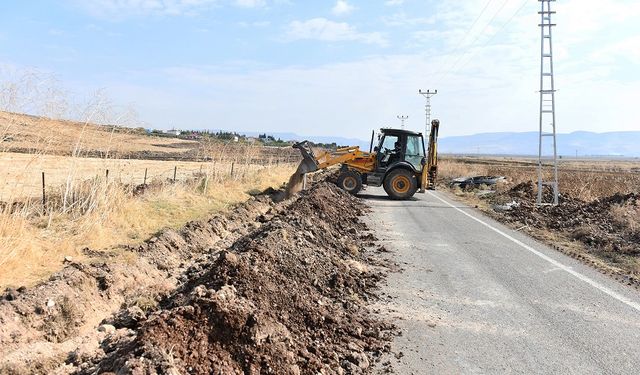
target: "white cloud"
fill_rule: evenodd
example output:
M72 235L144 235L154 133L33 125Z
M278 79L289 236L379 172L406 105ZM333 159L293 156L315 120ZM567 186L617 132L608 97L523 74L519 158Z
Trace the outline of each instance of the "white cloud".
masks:
M387 0L386 2L385 0L385 5L390 6L395 6L402 5L404 2L404 0Z
M158 127L182 123L195 127L243 130L295 131L301 134L341 135L365 138L372 128L397 124L396 114L409 114L408 128L421 130L424 118L424 100L417 93L418 89L438 89L439 93L432 101L434 117L442 119L442 136L498 131L537 131L540 44L538 3L529 1L517 17L511 18L524 1L511 1L502 9L502 1L493 1L472 29L468 31L486 1L438 2L439 6L423 18L411 14L385 18L388 24L410 24L405 28L394 29L402 43L412 40L419 48L406 49L407 55L391 48L381 51L379 45L388 46L387 33L365 32L346 22L337 22L322 18L304 19L287 24L285 40L318 40L326 42L359 42L373 45L366 53L377 57L356 57L348 62L300 65L294 60L289 67L264 58L252 65L234 62L228 66L209 67L201 66L177 67L160 71L140 72L108 82L90 82L91 88L97 85L111 87L123 101L137 101L145 120ZM632 109L640 88L640 79L632 70L640 61L640 42L636 20L640 15L640 3L636 0L567 0L558 3L554 41L559 131L637 130L638 124ZM232 0L217 0L207 4L233 4ZM484 26L497 14L492 25ZM281 2L267 0L267 5ZM124 2L111 0L110 5ZM391 15L396 9L386 8ZM596 112L584 108L599 108Z
M286 39L290 41L301 40L316 40L332 42L347 41L354 41L369 44L374 44L382 46L387 46L388 42L383 34L378 32L360 32L354 27L345 22L337 22L322 18L315 18L304 21L294 21L289 24L286 36Z
M635 35L595 51L591 55L591 57L594 61L609 64L613 64L621 60L620 58L626 59L635 64L640 64L640 35Z
M251 27L260 28L267 27L271 25L271 21L258 21L250 22L240 21L242 22L238 22L238 26L245 27Z
M640 2L633 0L616 0L603 2L596 0L569 0L560 2L554 7L558 12L558 16L565 14L572 16L563 18L568 32L575 35L579 35L586 32L591 32L608 29L613 24L640 17Z
M168 105L175 114L175 119L206 125L204 118L217 127L242 130L269 129L273 131L295 131L302 134L340 135L365 138L372 128L397 124L395 114L409 114L408 129L423 129L424 101L417 93L418 89L439 89L439 94L432 100L433 116L442 119L442 136L501 131L536 131L538 126L539 38L537 4L531 2L515 18L511 18L522 2L508 4L496 17L492 26L484 27L498 10L500 3L490 7L467 36L466 32L484 5L474 2L455 4L448 2L442 7L433 30L408 30L425 43L419 52L356 59L343 63L330 63L319 66L266 68L256 67L229 74L225 70L196 67L160 72L157 77L173 77L167 86L181 86L184 91L161 105ZM638 64L640 40L628 29L634 22L624 11L636 12L630 2L618 1L608 3L615 9L608 11L615 21L601 27L590 22L575 33L572 28L580 26L573 21L574 8L558 9L554 39L559 132L575 131L637 130L637 118L629 111L640 89L640 80L636 77L614 78L615 70L626 61ZM321 19L291 22L287 36L289 40L312 39L327 41L371 41L377 38L365 37L352 25ZM168 121L154 109L159 105L152 102L153 95L141 96L134 93L132 97L149 97L149 121ZM192 100L207 113L196 115L179 107ZM588 20L598 15L595 10L583 16ZM581 2L568 2L579 11ZM463 39L460 50L451 49ZM599 108L597 114L584 108ZM628 23L618 25L618 19Z
M101 18L120 19L133 16L162 15L183 16L196 15L209 8L226 5L231 5L243 8L258 8L266 6L268 4L267 0L70 0L93 16ZM273 4L287 4L289 0L274 0Z
M266 5L266 1L264 0L235 0L235 5L238 6L246 8L255 8L262 7Z
M66 34L63 30L55 28L50 28L48 31L49 34L53 36L62 36Z
M73 0L76 4L95 17L103 18L120 19L131 16L160 15L194 15L203 9L216 5L219 0Z
M341 16L349 14L355 10L355 7L351 5L345 0L337 0L336 4L335 5L332 9L332 13L337 16Z
M407 16L404 12L400 12L389 16L383 16L382 21L385 25L390 26L399 26L414 27L420 25L430 25L436 23L436 16L422 17L411 17Z

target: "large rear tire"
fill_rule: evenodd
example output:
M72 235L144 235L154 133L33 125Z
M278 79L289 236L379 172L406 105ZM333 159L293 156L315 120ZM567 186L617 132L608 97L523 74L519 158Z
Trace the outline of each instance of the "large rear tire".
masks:
M400 168L391 171L385 178L383 182L383 187L384 189L391 199L398 200L402 200L411 198L417 190L417 180L413 173L406 169Z
M362 183L362 179L361 175L357 172L350 170L345 170L347 171L342 171L338 177L336 184L341 188L349 193L354 195L358 193L362 188L363 184Z

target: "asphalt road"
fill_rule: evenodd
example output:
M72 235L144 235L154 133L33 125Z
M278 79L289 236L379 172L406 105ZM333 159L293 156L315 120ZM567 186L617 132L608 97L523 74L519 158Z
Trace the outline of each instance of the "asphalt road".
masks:
M585 265L500 224L453 200L442 192L418 193L413 201L389 201L381 189L369 188L364 196L374 210L367 220L378 227L378 236L390 252L387 257L399 264L403 271L391 274L383 291L383 299L372 307L394 320L402 332L392 345L393 355L385 357L378 368L382 373L390 367L398 374L515 374L640 374L640 293L605 276Z

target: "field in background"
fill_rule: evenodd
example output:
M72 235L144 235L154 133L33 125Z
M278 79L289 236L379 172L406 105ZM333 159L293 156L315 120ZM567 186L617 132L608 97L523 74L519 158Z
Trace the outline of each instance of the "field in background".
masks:
M238 179L249 174L254 174L263 169L281 164L272 160L267 160L259 164L250 163L240 157L238 162L228 161L195 162L183 161L170 161L125 159L84 158L37 154L7 153L0 153L0 202L19 201L27 197L42 197L42 175L44 171L46 190L65 188L70 184L92 179L106 177L121 184L132 185L168 181L174 179L174 172L177 180L183 181L197 173L205 173L217 180L223 178Z
M89 121L83 122L62 120L16 113L0 111L0 151L15 151L33 153L61 155L115 157L143 151L149 154L157 154L169 156L183 152L188 149L197 149L201 147L198 142L148 136L144 133L144 129L135 129L113 125L114 126L97 125Z
M608 160L600 159L566 159L559 162L559 180L560 192L585 201L589 201L619 193L623 194L640 191L640 160L627 159L621 160L612 159ZM505 176L509 185L513 186L523 182L532 181L537 181L537 168L536 161L528 158L492 157L481 158L477 157L457 157L445 156L439 162L439 176L441 184L446 184L454 178L481 175Z
M144 128L133 128L117 125L99 125L88 122L72 121L13 113L0 110L0 152L23 153L41 155L51 155L113 159L126 159L192 161L239 161L260 164L290 161L298 156L298 152L289 147L261 146L260 142L250 143L234 142L207 137L196 140L174 138L155 134L148 134Z

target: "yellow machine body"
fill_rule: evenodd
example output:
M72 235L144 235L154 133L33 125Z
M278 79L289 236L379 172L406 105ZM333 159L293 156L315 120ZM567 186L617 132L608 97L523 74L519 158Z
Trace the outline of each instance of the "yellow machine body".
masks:
M424 141L421 134L398 129L381 129L383 137L375 152L362 152L358 146L343 147L333 151L324 151L316 155L306 140L293 146L301 151L303 158L301 172L307 173L337 165L341 165L341 172L338 178L338 185L355 195L361 189L363 184L383 187L392 199L409 199L416 191L423 192L427 189L434 189L437 175L437 141L439 126L439 120L433 120L429 136L427 152L424 152ZM400 159L392 163L390 157L385 163L385 157L393 152L389 149L382 146L386 135L397 137L403 135L404 143L397 152L401 155ZM414 163L410 163L405 159L407 150L407 137L413 137L415 142L420 141L422 149L422 160L418 164L414 161L416 157L420 158L420 155L412 155Z

